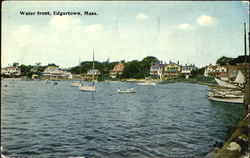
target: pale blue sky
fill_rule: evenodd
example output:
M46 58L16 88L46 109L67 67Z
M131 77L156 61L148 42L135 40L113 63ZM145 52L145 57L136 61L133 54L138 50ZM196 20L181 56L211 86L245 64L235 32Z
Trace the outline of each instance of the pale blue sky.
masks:
M92 51L95 50L95 60L104 61L110 58L110 61L115 61L124 60L128 61L136 59L140 60L149 55L155 56L159 59L165 61L175 61L179 60L181 64L194 63L200 67L210 64L215 64L216 59L224 55L231 57L236 57L243 53L243 23L246 22L248 29L249 10L247 2L235 1L219 1L215 2L209 1L202 2L188 1L138 1L134 2L124 1L87 2L81 1L69 1L65 2L59 1L27 2L4 1L2 7L2 66L6 66L15 62L22 64L34 64L39 61L44 65L51 63L55 63L60 65L60 67L70 67L78 64L79 58L83 61L92 60ZM99 16L41 16L37 15L29 16L24 16L20 15L19 11L80 11L78 12L90 11L97 12Z

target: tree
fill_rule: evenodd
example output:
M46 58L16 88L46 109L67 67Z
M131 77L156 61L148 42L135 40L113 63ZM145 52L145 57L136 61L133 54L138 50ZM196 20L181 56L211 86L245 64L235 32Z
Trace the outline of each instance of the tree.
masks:
M216 64L219 65L229 65L229 63L233 58L228 57L224 56L220 57L218 60L217 58Z
M31 76L31 69L34 67L30 65L26 65L22 64L20 67L21 71L21 75L24 76Z
M204 66L203 68L198 69L194 70L191 71L191 75L192 77L196 77L200 75L203 75L205 70Z
M18 62L14 62L13 65L13 67L18 67L19 65L19 63Z
M59 67L59 66L53 63L49 63L48 66L52 66Z
M155 63L159 61L156 57L152 56L149 56L145 57L142 61L142 62L151 64Z

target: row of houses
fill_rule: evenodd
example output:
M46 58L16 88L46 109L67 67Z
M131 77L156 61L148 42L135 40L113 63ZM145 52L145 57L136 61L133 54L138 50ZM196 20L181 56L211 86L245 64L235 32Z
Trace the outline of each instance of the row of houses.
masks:
M194 65L196 64L186 64L183 66L179 64L179 62L176 63L169 61L168 65L165 61L164 64L162 61L151 65L150 68L150 74L152 78L168 79L177 78L183 76L185 76L187 78L190 76L191 72L192 71L197 69L198 68Z
M245 63L244 65L245 57L243 56L239 56L239 57L234 59L229 62L229 65L210 65L205 67L204 76L207 77L216 77L222 80L227 81L234 81L238 73L241 72L243 75L246 74L245 69ZM247 58L247 66L249 69L250 58L248 55ZM249 71L248 68L247 70ZM247 73L249 73L248 71Z
M188 75L192 72L190 71L197 69L194 64L182 66L173 62L169 61L171 62L168 64L160 62L151 65L150 69L150 73L151 77L156 78L162 78L167 79L172 78L176 78L182 75ZM69 72L64 70L60 70L58 66L50 66L46 68L42 74L42 77L46 79L54 79L73 78L72 74ZM114 66L114 67L109 73L110 77L114 79L123 74L125 66L123 63L119 63ZM1 74L3 74L11 76L11 75L20 76L21 74L21 69L17 67L5 67L7 68L2 68ZM88 70L87 75L88 76L94 75L97 76L101 74L99 70L95 69L95 70L90 69L92 70ZM39 77L36 75L34 75L34 78ZM32 73L36 71L32 69Z
M221 65L223 66L214 65L216 66L210 65L206 67L205 66L204 76L207 77L215 77L225 81L231 81L235 80L236 77L239 72L242 72L240 73L245 74L245 65L242 63L240 63L236 65Z
M42 77L45 79L63 79L63 78L67 79L72 78L72 74L70 72L63 70L59 69L59 67L55 66L50 66L46 68L42 74ZM12 66L7 66L9 67L1 68L1 75L12 76L20 76L21 74L21 68L16 67ZM33 74L32 78L34 79L40 77L36 74ZM34 68L30 70L33 72L36 72L35 68Z

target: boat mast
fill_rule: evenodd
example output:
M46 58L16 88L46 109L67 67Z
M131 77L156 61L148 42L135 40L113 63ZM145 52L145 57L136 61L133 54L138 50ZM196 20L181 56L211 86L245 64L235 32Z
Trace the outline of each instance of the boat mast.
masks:
M79 58L79 80L81 86L81 69L80 56Z
M95 71L94 58L94 49L93 52L93 66L92 73L93 71L92 76L92 84L94 87L94 77L95 73L94 69Z

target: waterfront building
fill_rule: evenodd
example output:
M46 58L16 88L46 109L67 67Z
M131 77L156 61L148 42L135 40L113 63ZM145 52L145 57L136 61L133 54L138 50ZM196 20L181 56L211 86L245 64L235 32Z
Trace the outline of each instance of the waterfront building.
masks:
M206 77L210 76L214 76L215 74L215 72L216 66L212 66L210 63L210 65L205 67L204 76Z
M176 63L170 61L169 64L164 67L164 71L163 76L164 79L169 79L176 78L180 77L181 69L180 65L179 67L179 61L177 65Z
M58 66L49 66L44 70L43 74L42 74L45 79L72 79L72 75L71 73L66 71L60 70Z
M21 74L21 69L17 67L11 66L7 66L9 67L1 68L1 74L9 76L15 75L13 76L20 76Z
M214 66L210 65L206 67L204 72L204 76L206 77L210 76L217 77L221 77L221 75L225 76L225 73L228 71L227 66Z
M189 65L185 64L185 66L181 66L181 75L187 77L185 78L189 78L189 76L193 70L196 70L198 68L194 65L196 64L191 64Z
M116 79L118 75L122 75L124 70L124 66L125 67L123 63L118 63L118 64L114 66L113 70L110 71L110 77L115 79L115 77Z
M162 63L164 62L158 62L153 64L150 66L150 76L153 78L160 78L161 80L164 71L164 67L167 65Z
M94 70L90 69L89 71L88 69L87 75L93 75L93 73L96 77L96 75L100 75L100 71L96 69Z

